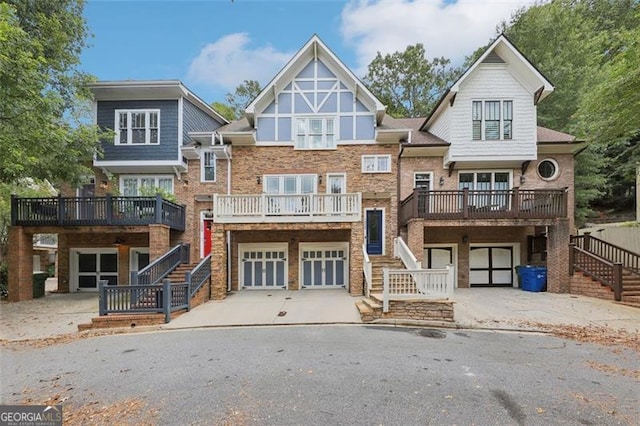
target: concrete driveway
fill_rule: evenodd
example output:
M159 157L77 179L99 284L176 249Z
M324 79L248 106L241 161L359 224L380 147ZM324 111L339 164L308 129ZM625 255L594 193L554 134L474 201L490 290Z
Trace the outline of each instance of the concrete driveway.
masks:
M492 288L476 288L472 289L457 289L454 296L455 306L455 322L458 327L511 330L535 330L540 328L539 324L607 327L616 330L624 329L633 333L640 333L640 309L613 303L608 301L576 295L526 292L518 289ZM275 290L271 291L243 291L230 294L224 301L211 301L197 307L161 327L168 329L230 326L310 324L361 324L355 303L361 297L352 297L344 290L307 290L297 291ZM44 298L16 303L0 303L0 340L17 340L42 338L77 332L77 324L88 322L98 315L98 298L96 293L54 294L48 293Z

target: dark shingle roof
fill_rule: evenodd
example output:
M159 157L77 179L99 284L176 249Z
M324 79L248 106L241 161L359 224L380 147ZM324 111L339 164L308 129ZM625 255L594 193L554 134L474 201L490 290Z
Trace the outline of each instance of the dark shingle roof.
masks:
M576 140L575 136L565 133L543 127L537 125L537 143L559 143L563 142L570 143L575 142Z
M406 146L438 146L449 145L449 143L433 134L429 132L420 131L420 129L425 120L424 116L423 117L407 118L395 119L401 126L412 129L411 142L404 145Z

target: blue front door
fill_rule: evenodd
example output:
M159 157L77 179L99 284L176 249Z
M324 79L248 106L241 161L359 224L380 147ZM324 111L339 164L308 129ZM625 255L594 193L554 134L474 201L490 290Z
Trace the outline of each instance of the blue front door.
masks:
M367 253L371 255L381 255L383 252L383 241L384 237L383 232L383 210L366 210L366 229L367 249Z

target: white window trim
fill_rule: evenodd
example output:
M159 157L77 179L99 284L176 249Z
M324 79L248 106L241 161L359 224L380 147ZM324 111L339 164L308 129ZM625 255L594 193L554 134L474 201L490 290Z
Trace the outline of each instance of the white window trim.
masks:
M161 130L161 122L160 109L115 109L114 130L116 134L114 138L115 145L122 146L132 146L155 145L159 145L161 136L160 132ZM146 125L145 132L145 144L140 143L132 144L131 117L131 113L145 113L146 117L145 121ZM157 113L157 122L158 142L151 142L150 140L149 113ZM127 113L127 142L120 142L120 132L119 117L121 113Z
M202 183L213 183L217 181L217 157L214 151L209 151L205 150L201 152L200 166L201 175L201 179L200 179ZM214 180L209 180L205 179L206 174L205 173L205 154L209 153L213 155Z
M316 116L312 116L294 115L292 121L293 130L292 130L293 142L296 150L336 150L337 146L339 131L339 117L326 115ZM333 120L333 146L317 147L300 147L298 144L298 120L305 120L305 142L308 142L310 136L309 129L309 121L314 119L318 120L322 120L322 141L325 146L327 134L326 132L327 120Z
M135 265L138 269L134 271L139 271L139 265L137 265L135 259L135 255L136 253L149 254L149 247L131 247L129 253L129 274L130 272L135 270L133 268L135 263Z
M69 267L71 273L69 279L70 292L98 292L98 286L94 289L90 288L79 288L79 262L77 253L90 254L117 254L117 273L109 273L109 275L120 274L120 258L117 248L77 248L69 248L69 260L70 264Z
M541 160L540 160L537 165L536 167L536 171L540 179L544 180L545 181L551 181L555 180L559 177L560 173L560 169L559 165L555 159L551 158L545 158ZM543 177L540 173L539 168L541 164L546 161L551 162L555 167L555 173L550 177Z
M313 179L314 185L313 192L310 194L317 194L318 188L318 175L316 174L306 173L308 174L266 174L262 176L263 193L267 194L267 177L278 177L279 181L279 190L278 194L271 194L274 195L294 195L301 194L299 191L294 194L286 194L283 192L284 188L284 177L296 177L296 186L298 190L301 185L301 176L312 176L315 178Z
M342 177L343 179L344 184L343 193L347 193L347 174L345 173L327 173L326 175L326 179L325 183L326 187L326 193L328 194L332 193L330 191L331 189L329 183L329 178L332 177Z
M158 183L160 179L171 179L171 193L175 195L175 186L174 175L145 175L132 174L128 175L119 175L119 189L121 194L124 194L124 179L138 179L138 188L137 186L138 192L141 186L139 181L142 179L148 179L155 178L155 183L154 187L159 187Z
M362 155L361 160L361 173L391 173L392 169L391 159L391 155ZM378 159L385 157L388 159L387 163L389 167L388 170L378 170ZM365 170L365 158L374 158L375 170Z
M514 139L514 129L513 125L514 119L514 99L472 99L471 116L471 140L476 141L510 141ZM485 107L487 102L499 102L499 111L500 115L499 126L499 139L486 139L486 111ZM481 110L481 135L480 139L473 139L473 102L480 102L482 107ZM504 138L504 125L505 121L504 116L504 102L512 102L511 133L511 138Z
M424 244L423 251L423 256L425 267L427 262L424 253L428 248L451 248L452 252L454 271L454 288L458 288L458 272L459 268L458 259L458 243L430 243L428 244Z
M493 186L495 182L494 177L495 173L509 173L509 190L513 189L513 170L501 169L497 169L495 170L458 170L458 175L457 182L458 188L460 183L460 174L474 173L474 179L473 183L475 188L477 184L477 174L482 173L492 173L492 180L491 182L493 191Z
M417 188L416 181L417 175L429 175L429 186L428 190L433 190L433 184L434 186L433 177L433 172L429 171L417 171L419 172L414 172L413 177L413 188L415 189Z

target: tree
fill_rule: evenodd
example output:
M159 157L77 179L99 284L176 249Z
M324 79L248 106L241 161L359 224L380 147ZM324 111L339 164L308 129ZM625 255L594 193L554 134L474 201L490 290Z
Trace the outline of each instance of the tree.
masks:
M255 99L262 90L259 82L254 80L245 80L241 85L237 86L234 93L227 93L225 97L226 103L226 107L233 112L233 117L231 119L238 119L244 116L244 110L249 103ZM226 111L218 111L222 113L228 113L228 109L222 108ZM225 105L216 102L217 105ZM228 116L223 114L226 118L230 118Z
M236 115L234 110L229 105L216 101L211 104L212 108L225 118L230 121L236 119Z
M60 0L53 2L43 2L35 0L11 0L0 3L0 100L0 183L13 184L25 178L40 180L75 182L88 171L83 162L90 160L97 151L100 134L96 127L82 123L83 101L89 97L84 85L92 78L76 69L88 32L82 13L84 0Z
M425 47L419 43L407 47L404 52L383 55L379 52L369 65L367 74L363 79L370 89L387 107L387 112L394 117L415 117L426 116L433 108L444 92L454 80L459 73L459 69L453 69L449 66L450 61L443 57L429 61L426 57Z
M515 13L511 20L498 26L555 86L555 92L538 106L538 120L541 125L574 134L588 142L588 149L576 157L575 182L577 207L576 214L577 223L581 223L593 205L603 199L609 199L621 181L621 172L626 177L629 159L638 154L636 138L639 129L637 119L639 81L637 73L639 69L637 39L640 29L640 3L636 0L554 0L548 3L540 3Z

